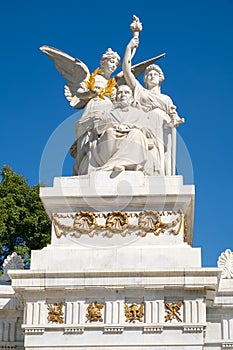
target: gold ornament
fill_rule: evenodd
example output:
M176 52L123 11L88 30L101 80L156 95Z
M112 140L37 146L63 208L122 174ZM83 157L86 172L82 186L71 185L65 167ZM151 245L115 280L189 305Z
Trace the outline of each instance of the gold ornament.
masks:
M107 82L105 90L104 88L100 88L98 93L98 97L101 99L104 99L104 96L108 96L107 97L111 96L114 90L114 88L117 84L115 78L109 78ZM85 81L86 86L88 90L93 91L95 91L96 90L95 85L95 76L98 74L103 74L103 69L101 69L98 68L89 76L89 80Z
M137 213L118 211L107 213L95 213L88 211L81 211L75 214L74 213L66 214L53 214L53 221L55 232L58 238L60 238L69 234L77 238L80 238L82 234L86 234L90 237L94 237L94 235L102 234L103 237L106 236L110 238L119 233L123 238L128 234L133 234L145 237L148 233L152 233L157 236L163 233L169 234L178 235L183 227L184 229L184 235L187 230L185 224L184 215L182 211L163 211L147 210L139 213ZM74 221L67 225L65 219L71 219ZM177 217L172 220L168 218L173 215Z
M141 229L144 229L138 234L142 237L146 236L148 232L152 232L157 236L166 231L175 235L178 235L181 229L183 221L183 214L180 210L178 213L181 214L176 219L171 222L167 223L163 222L161 216L165 213L161 214L160 212L152 210L147 210L145 211L140 213L139 216L138 224ZM169 215L175 214L172 212L167 212L168 216ZM174 228L178 225L177 229Z
M177 303L165 303L165 307L168 309L164 311L168 312L167 313L167 315L165 317L165 322L170 321L172 321L174 319L179 320L177 321L182 322L181 318L180 317L180 309L184 302L180 301L176 304Z
M142 302L140 306L135 303L133 303L130 307L126 302L125 305L125 312L126 322L131 322L135 323L137 321L143 322L142 321L144 314L144 303Z
M113 230L120 231L124 230L128 225L128 218L127 213L120 211L121 212L116 212L108 213L107 215L106 224L106 228L109 228Z
M91 322L95 321L94 322L98 321L101 322L103 321L102 315L100 310L105 306L102 304L98 304L96 301L92 303L87 307L87 311L88 313L86 315L87 321Z
M87 89L89 89L91 91L95 91L95 76L98 74L102 74L103 72L103 70L98 68L94 70L94 72L90 74L89 79L90 80L86 81L85 82Z
M88 232L95 228L97 226L98 226L96 222L96 217L94 213L87 211L82 211L78 213L77 213L75 218L73 226L74 230L78 230L82 229L84 231Z
M47 307L48 311L49 309L47 320L48 318L48 322L57 323L64 323L64 319L63 316L64 314L62 310L63 304L61 303L57 304L57 303L53 304L48 304Z

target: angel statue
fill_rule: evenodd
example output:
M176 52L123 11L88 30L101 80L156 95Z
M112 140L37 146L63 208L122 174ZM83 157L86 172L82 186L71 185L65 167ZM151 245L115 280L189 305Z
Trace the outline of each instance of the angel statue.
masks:
M73 170L73 175L83 175L97 170L114 170L118 171L129 170L136 170L143 167L142 165L146 162L147 152L150 147L145 145L149 139L157 139L153 136L149 137L153 134L146 125L146 133L144 128L145 120L145 111L138 106L134 101L130 101L130 105L134 104L135 110L136 125L130 124L130 131L124 132L124 139L129 141L133 135L133 129L135 134L133 138L136 141L135 135L140 135L139 139L144 141L141 147L140 154L142 155L140 164L135 164L135 156L133 163L131 157L124 156L128 160L117 166L116 162L119 160L119 154L115 154L113 150L118 147L116 142L119 142L120 134L116 132L116 128L121 129L122 122L117 126L112 111L118 108L119 116L121 113L119 99L116 102L116 94L117 88L127 82L131 94L131 88L135 92L134 86L131 82L128 71L124 70L116 75L115 77L111 77L118 67L120 62L120 56L110 48L102 55L100 62L100 67L91 73L86 65L82 61L67 54L55 48L48 46L43 46L40 48L54 63L55 67L62 76L67 80L64 89L66 97L72 107L78 109L85 108L80 119L76 122L75 129L76 139L70 150L72 156L76 159ZM128 68L136 81L137 77L149 66L157 60L166 55L162 54ZM133 33L133 37L136 43L142 26L138 18L134 15L134 20L130 27ZM104 145L100 143L100 139L104 139L104 135L110 134L109 125L104 121L112 118L114 125L114 131L111 135L111 140L107 139ZM96 146L101 146L101 153L104 148L106 156L100 162ZM158 157L158 148L157 141L154 141L154 149ZM132 45L131 59L135 52L137 44ZM121 118L131 119L124 110ZM99 131L96 125L102 123L102 132ZM144 121L140 124L140 114ZM128 150L132 154L132 144ZM157 173L163 174L163 166L162 170ZM146 152L143 151L146 146ZM122 149L123 142L120 148Z
M83 109L89 101L94 98L99 97L99 100L104 100L106 96L110 97L116 84L114 78L110 78L111 74L116 70L120 62L120 56L110 48L102 55L100 62L100 68L97 68L91 75L88 68L82 61L67 54L55 48L48 46L43 46L39 48L54 62L56 70L67 80L64 90L65 95L71 106L77 109Z

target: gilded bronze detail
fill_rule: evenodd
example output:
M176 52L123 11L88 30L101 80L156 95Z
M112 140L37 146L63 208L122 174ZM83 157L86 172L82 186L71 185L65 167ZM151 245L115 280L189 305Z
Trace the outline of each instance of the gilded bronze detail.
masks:
M183 238L184 242L188 242L188 237L187 239L188 232L188 228L187 219L188 218L184 217L184 225Z
M102 322L103 320L101 311L100 310L105 306L102 304L98 304L95 300L95 302L90 303L88 307L87 308L87 312L86 316L87 320L86 322L95 322L97 321Z
M103 72L103 70L99 68L96 68L94 72L90 74L89 79L85 81L86 88L91 91L95 91L95 76L98 74L102 74Z
M177 303L165 303L166 310L167 314L165 317L165 322L169 321L173 321L171 320L175 319L180 322L182 322L182 319L180 317L180 309L184 302L180 301L176 304Z
M96 216L94 213L85 211L80 211L82 212L77 213L75 217L73 227L75 230L79 230L81 229L84 231L89 232L93 229L97 227L98 227L96 220Z
M143 321L144 311L144 304L142 301L141 305L136 305L138 304L134 303L130 306L126 303L125 304L125 312L126 322L130 322L136 323L134 322L138 321L142 322Z
M143 232L139 232L139 235L142 237L146 236L148 232L152 232L153 234L157 236L166 231L175 235L178 235L181 229L181 228L183 221L183 214L180 210L179 213L180 215L176 219L171 222L167 223L162 221L162 215L157 211L151 210L147 210L145 211L140 213L139 216L138 224L140 228L144 230ZM172 215L174 213L172 212L167 212L168 215Z
M123 229L127 228L129 222L127 213L120 211L122 212L116 212L108 213L107 215L105 227L113 230L120 231L125 230Z
M53 304L48 304L47 307L48 311L49 309L47 320L48 318L48 322L57 323L64 323L64 319L63 316L64 314L62 310L63 304L61 303L57 304L57 303Z
M68 235L80 238L84 233L90 237L101 234L103 236L112 237L116 234L119 234L124 237L129 234L134 234L143 237L151 233L158 237L161 234L178 235L182 231L185 236L186 226L183 213L181 210L177 211L164 211L146 210L141 213L133 212L116 211L107 213L95 213L88 211L81 211L75 214L53 214L53 220L55 232L58 238Z
M111 96L114 90L114 88L117 84L115 78L110 78L109 80L108 78L107 84L105 90L104 88L100 88L99 91L98 96L100 99L104 99L104 96ZM85 84L88 90L93 91L95 91L95 76L98 74L102 74L104 73L103 69L101 69L97 68L94 72L90 74L89 78L86 82L85 80Z

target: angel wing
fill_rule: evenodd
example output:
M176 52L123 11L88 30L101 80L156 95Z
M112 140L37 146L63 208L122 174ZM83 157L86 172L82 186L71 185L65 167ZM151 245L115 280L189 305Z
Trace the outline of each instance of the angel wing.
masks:
M81 84L87 77L90 73L88 67L80 60L69 55L64 52L52 47L48 46L41 46L40 49L43 52L54 62L55 67L60 74L67 80L67 82L64 88L64 92L67 99L72 107L79 109L83 108L86 104L86 101L81 99L76 96L76 91L81 85Z
M148 66L153 63L160 59L165 57L165 53L162 54L157 56L132 66L131 69L132 72L136 78L141 74L144 72L147 67ZM118 84L119 85L126 84L124 77L123 71L122 71L118 73L115 78Z

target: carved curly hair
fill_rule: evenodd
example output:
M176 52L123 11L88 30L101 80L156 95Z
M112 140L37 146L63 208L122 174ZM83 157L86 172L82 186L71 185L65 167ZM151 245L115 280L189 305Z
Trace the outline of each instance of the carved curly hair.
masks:
M103 67L105 61L110 59L113 58L117 59L117 66L119 66L120 62L120 57L117 52L115 52L110 48L108 48L106 52L102 55L100 62L101 67Z
M146 86L147 88L147 77L150 71L154 70L158 73L159 77L159 86L161 85L165 78L162 70L158 65L152 64L148 66L145 71L144 77L143 79Z

